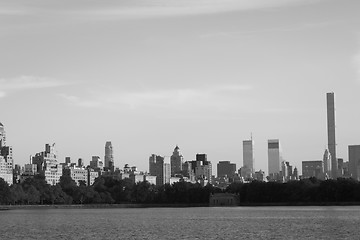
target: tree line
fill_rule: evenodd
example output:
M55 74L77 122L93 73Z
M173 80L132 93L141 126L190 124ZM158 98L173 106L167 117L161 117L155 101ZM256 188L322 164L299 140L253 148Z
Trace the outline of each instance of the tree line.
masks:
M110 204L133 203L148 204L146 203L157 204L171 204L175 203L184 204L208 204L210 193L221 191L210 185L203 187L199 184L194 184L184 181L158 186L152 185L147 182L134 183L129 179L118 180L111 177L101 176L97 178L92 186L86 186L85 182L80 182L79 186L70 176L62 176L58 184L52 186L46 183L45 179L42 175L37 175L33 178L29 178L21 183L14 184L10 186L0 177L0 204L24 205L33 205L42 204L46 205L53 204Z
M298 181L291 181L286 183L253 181L249 183L232 183L224 190L208 185L204 187L200 185L182 181L170 184L159 186L152 185L147 182L134 183L129 179L119 180L104 176L97 178L92 186L86 186L85 182L81 182L78 186L70 176L61 176L59 184L52 186L46 183L45 179L42 175L37 175L22 182L10 186L0 177L0 204L24 205L47 204L45 205L58 204L114 204L129 203L152 204L208 204L210 194L224 192L236 194L239 196L241 205L261 204L284 204L293 205L298 204L335 203L349 203L360 202L360 182L353 179L343 178L321 181L315 178L306 179Z
M350 178L339 178L335 180L331 179L327 180L319 180L313 177L308 179L304 179L299 181L291 181L286 183L272 182L266 182L254 181L250 183L233 183L227 187L226 192L239 194L240 198L240 205L265 204L283 204L288 205L305 204L309 204L344 203L360 203L360 182Z

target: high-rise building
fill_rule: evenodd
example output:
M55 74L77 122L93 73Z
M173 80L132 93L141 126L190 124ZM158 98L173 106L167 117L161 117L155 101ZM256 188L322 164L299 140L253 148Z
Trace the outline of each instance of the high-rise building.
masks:
M298 171L296 167L295 167L293 171L293 180L298 180L299 178Z
M328 143L328 147L331 157L331 178L336 179L337 177L338 168L336 152L336 148L335 127L335 101L334 94L332 91L331 93L327 93L327 125Z
M319 179L323 179L324 177L324 162L322 161L302 161L302 178L306 178L315 177Z
M165 163L164 161L164 157L163 157L159 155L152 154L149 158L149 169L150 175L155 176L156 176L156 185L158 186L163 185L167 183L170 183L171 172L171 168L169 163Z
M211 183L212 179L212 164L211 162L207 160L207 154L196 154L196 160L191 162L192 169L194 172L196 181L206 180L209 183Z
M51 145L46 143L45 147L45 151L38 153L36 153L36 155L32 157L32 163L37 165L37 169L38 173L44 176L47 183L51 185L55 185L60 182L60 178L62 175L62 168L60 164L58 164L55 149L55 143Z
M187 161L182 164L182 172L183 176L188 178L190 182L195 182L195 169L192 168L193 164L192 165L192 161Z
M226 176L231 178L235 175L236 169L236 164L234 163L230 163L230 161L219 161L219 163L217 165L217 177L222 177Z
M13 160L13 151L11 146L6 146L6 133L4 129L4 127L2 123L0 123L0 178L3 178L9 185L13 184L13 165L14 167Z
M344 159L342 158L337 158L337 167L338 165L337 173L337 177L343 177L343 172L344 174L343 170L344 164Z
M359 181L360 179L360 145L350 145L348 146L349 164L348 168L350 176L354 179Z
M251 138L251 140L244 140L243 143L243 168L242 166L243 177L249 178L254 172L254 142Z
M281 155L281 149L279 139L269 139L268 142L268 174L269 176L273 175L277 175L280 173L281 169L282 156Z
M6 132L5 132L3 124L0 122L0 149L2 146L6 146Z
M324 169L324 173L326 177L327 178L331 176L331 156L330 152L326 149L323 156Z
M71 157L65 157L65 164L70 165L71 163Z
M265 181L266 177L265 179L265 172L261 170L254 172L254 176L253 178L258 181Z
M78 161L78 167L83 167L84 166L84 162L82 158L79 158Z
M181 173L182 169L183 160L183 156L181 155L180 150L178 146L176 146L174 150L170 160L171 168L171 176L175 176L175 174L177 174Z
M111 141L107 141L105 145L105 155L104 159L105 163L105 169L113 171L114 169L114 162L113 153L113 149Z
M103 162L100 158L99 156L92 156L92 160L90 162L90 168L94 169L95 171L102 172L104 170L104 166Z
M281 164L281 176L283 180L284 181L286 182L292 180L293 174L293 169L289 162L285 161L282 161Z
M90 168L87 169L83 167L77 167L73 166L65 169L63 169L63 175L66 175L71 177L77 184L78 185L80 185L81 181L83 183L87 186L91 186L95 181L95 179L99 176L98 172L97 172Z

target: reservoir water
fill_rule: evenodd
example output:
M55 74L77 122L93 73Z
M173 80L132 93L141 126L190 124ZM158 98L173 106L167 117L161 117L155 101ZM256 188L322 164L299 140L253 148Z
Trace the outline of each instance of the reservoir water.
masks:
M97 209L25 209L0 211L0 239L130 239L264 239L360 239L360 207L356 206L349 207L243 207L193 208L135 208Z

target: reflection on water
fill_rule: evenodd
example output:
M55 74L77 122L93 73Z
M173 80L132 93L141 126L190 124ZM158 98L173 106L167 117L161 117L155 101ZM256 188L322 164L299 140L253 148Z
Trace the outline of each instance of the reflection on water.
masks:
M360 239L360 207L271 207L197 208L158 208L136 209L131 208L125 209L44 209L0 211L0 217L1 226L0 231L0 239L157 239L246 239Z

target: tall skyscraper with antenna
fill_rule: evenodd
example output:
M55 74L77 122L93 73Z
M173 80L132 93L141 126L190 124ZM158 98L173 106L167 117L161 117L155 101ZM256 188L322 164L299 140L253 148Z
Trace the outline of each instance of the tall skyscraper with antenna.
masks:
M244 140L243 143L243 166L242 170L244 177L251 177L254 172L254 142L252 138L252 136L250 140Z
M335 103L334 94L334 92L327 93L327 124L328 144L328 149L330 153L331 157L331 178L335 179L337 178L338 166L336 154L336 148L335 127Z

